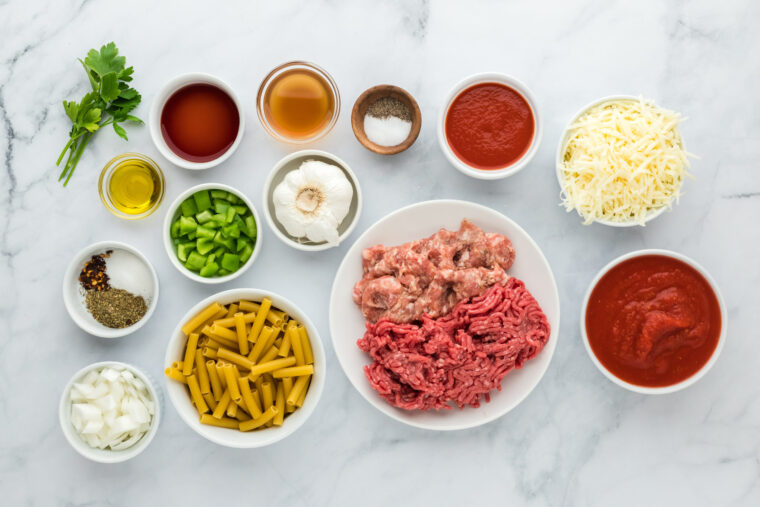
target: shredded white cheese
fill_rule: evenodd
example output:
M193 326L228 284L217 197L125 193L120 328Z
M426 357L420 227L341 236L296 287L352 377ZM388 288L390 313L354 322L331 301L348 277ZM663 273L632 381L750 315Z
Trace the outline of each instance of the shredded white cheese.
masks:
M576 210L584 219L584 225L599 220L622 223L633 221L643 226L649 214L663 207L669 207L680 197L680 188L687 173L688 159L678 128L681 118L678 113L657 107L652 101L639 98L606 102L589 109L571 125L560 168L563 179L562 200L567 211Z
M73 385L70 392L71 406L71 422L78 435L91 447L103 449L122 450L130 447L139 441L150 428L155 411L155 404L146 385L130 371L115 366L91 371L82 379Z

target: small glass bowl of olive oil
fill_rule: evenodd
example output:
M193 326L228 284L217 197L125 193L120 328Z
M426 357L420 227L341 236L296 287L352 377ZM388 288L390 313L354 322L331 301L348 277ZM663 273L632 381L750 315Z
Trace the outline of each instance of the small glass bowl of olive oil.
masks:
M101 200L106 208L113 214L120 218L129 219L140 219L148 216L158 208L164 196L165 188L165 182L163 173L157 164L147 156L137 153L125 153L114 158L106 164L100 175L98 187Z
M336 124L340 109L340 97L336 83L325 70L311 63L300 61L293 61L281 65L274 69L265 77L260 86L256 102L258 116L262 124L269 134L279 140L299 144L315 141L328 133Z

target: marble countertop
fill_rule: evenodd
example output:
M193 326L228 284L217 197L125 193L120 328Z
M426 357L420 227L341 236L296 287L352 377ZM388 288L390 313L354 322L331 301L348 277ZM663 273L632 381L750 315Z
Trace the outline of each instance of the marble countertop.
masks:
M98 505L213 504L310 505L472 505L476 503L541 506L672 505L760 505L760 311L760 199L759 4L750 0L674 2L434 2L430 1L276 2L116 2L0 0L0 419L0 496L4 505ZM473 430L439 434L410 428L379 413L353 390L334 357L327 321L328 295L335 270L352 241L379 218L404 205L433 198L461 198L489 205L517 221L536 239L554 270L561 296L562 321L556 354L542 382L519 407L495 422ZM218 290L246 285L279 292L303 308L321 331L329 363L326 391L312 418L293 436L268 448L244 451L219 447L194 434L167 403L159 432L147 451L128 463L106 466L84 460L66 443L58 425L57 406L63 385L78 368L101 359L131 362L160 378L168 335L190 306ZM262 183L273 163L295 149L275 141L260 126L253 107L259 83L271 68L290 59L310 59L327 69L338 83L344 104L334 132L314 146L337 154L354 168L364 191L365 207L356 231L346 244L324 253L301 253L283 244L264 226L265 246L255 265L237 280L217 288L190 282L171 265L162 246L160 228L167 203L189 186L210 180L235 185L259 204ZM694 258L714 275L728 304L729 336L720 360L701 382L677 394L649 398L628 392L607 381L587 357L578 330L580 300L593 275L613 257L645 247L674 249ZM681 129L690 151L697 155L680 204L645 228L623 229L586 225L560 207L553 157L562 127L579 107L601 96L621 93L642 94L689 117ZM60 188L54 163L70 129L60 100L80 98L89 86L75 58L112 39L135 68L135 85L145 96L137 113L145 119L153 95L167 79L189 70L213 73L231 82L246 105L246 134L238 152L220 167L196 174L177 168L158 155L146 127L130 128L128 144L106 131L90 145L68 187ZM543 142L529 167L510 179L488 183L461 176L443 157L434 132L438 109L449 88L468 74L495 70L519 77L536 93L545 122ZM136 334L111 342L81 332L65 312L61 295L61 277L72 255L89 243L109 239L124 241L144 251L159 273L162 293L154 317ZM380 82L403 86L417 98L424 118L417 144L401 155L382 159L361 147L350 130L350 108L361 91ZM167 174L166 203L156 215L138 222L121 221L105 211L98 198L97 177L105 161L128 150L154 157Z

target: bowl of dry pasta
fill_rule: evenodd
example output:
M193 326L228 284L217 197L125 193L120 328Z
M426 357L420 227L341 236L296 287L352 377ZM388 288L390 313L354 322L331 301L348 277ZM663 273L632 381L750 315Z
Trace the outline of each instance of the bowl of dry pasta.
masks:
M275 443L296 431L311 415L322 394L325 375L325 353L316 328L298 307L283 297L259 289L234 289L218 293L200 302L188 311L172 334L165 356L167 390L169 398L182 419L196 432L214 443L234 448L255 448Z

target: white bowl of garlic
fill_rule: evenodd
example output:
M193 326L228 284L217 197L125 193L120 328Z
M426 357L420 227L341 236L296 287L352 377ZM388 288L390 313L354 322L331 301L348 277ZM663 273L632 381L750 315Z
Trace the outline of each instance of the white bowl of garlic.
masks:
M302 150L286 156L274 166L268 177L263 190L263 206L266 220L277 237L289 246L304 251L319 251L338 246L355 228L362 210L362 196L358 181L354 173L344 161L332 154L318 150Z
M121 362L109 361L88 365L74 374L64 389L59 406L59 421L66 439L79 454L91 460L102 463L119 463L135 457L148 447L158 429L161 413L161 393L151 377L138 368Z

